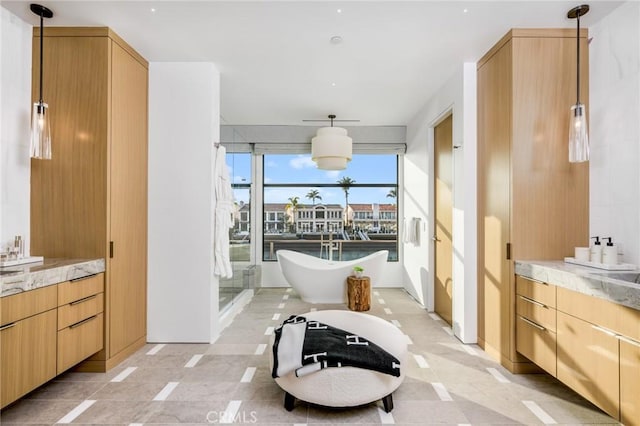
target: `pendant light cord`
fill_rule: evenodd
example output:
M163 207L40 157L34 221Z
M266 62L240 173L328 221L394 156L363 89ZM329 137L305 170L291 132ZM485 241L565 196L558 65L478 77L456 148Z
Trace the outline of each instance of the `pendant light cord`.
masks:
M40 91L39 102L41 106L43 103L43 95L42 97L43 89L43 35L44 37L43 30L43 18L44 20L43 12L41 12L40 15L40 71L39 75L40 81Z
M576 93L577 91L577 97L576 104L577 106L580 102L580 14L578 14L577 17L577 34L576 38L577 42L577 73L576 71L577 79L577 88Z

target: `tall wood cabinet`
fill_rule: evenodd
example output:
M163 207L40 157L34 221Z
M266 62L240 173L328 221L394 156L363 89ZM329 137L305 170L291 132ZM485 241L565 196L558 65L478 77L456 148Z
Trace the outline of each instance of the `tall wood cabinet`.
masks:
M478 339L481 346L512 372L526 372L536 367L516 351L516 299L514 260L559 259L572 255L574 247L588 245L588 163L572 164L568 162L569 109L576 102L576 34L574 30L554 29L531 30L514 28L502 38L478 63L478 295ZM581 101L588 105L588 57L587 30L581 31Z
M144 344L146 340L147 222L147 156L148 62L109 28L74 28L50 27L45 29L44 48L44 96L50 111L53 157L51 161L31 160L31 252L35 255L60 258L106 258L104 298L104 349L82 365L89 370L104 371L115 365ZM39 29L35 27L33 43L33 100L38 96L39 52Z

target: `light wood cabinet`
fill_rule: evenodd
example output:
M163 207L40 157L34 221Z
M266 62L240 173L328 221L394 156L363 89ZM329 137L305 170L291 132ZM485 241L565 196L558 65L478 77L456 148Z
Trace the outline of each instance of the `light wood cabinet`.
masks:
M558 259L570 255L574 247L588 245L588 163L572 164L568 162L569 108L575 103L576 77L576 46L575 31L562 29L520 30L514 29L502 38L478 63L478 343L493 357L512 372L527 372L538 368L517 352L516 331L518 321L516 316L517 300L513 260ZM584 54L581 64L581 101L588 103L588 57L587 34L585 29L580 36Z
M44 41L44 84L50 109L53 153L51 161L31 161L31 253L48 257L75 258L106 258L104 293L104 349L83 364L83 369L105 372L146 343L147 223L147 117L148 63L124 41L108 28L75 28L53 27L46 30ZM38 87L39 61L33 60L34 98ZM34 47L39 41L39 28L34 28ZM34 56L40 50L34 48Z
M620 341L620 420L624 425L631 426L636 426L640 425L640 341L623 338Z
M614 418L619 418L620 402L620 388L618 340L613 332L562 312L558 310L557 317L558 324L557 353L557 378L606 412Z
M104 285L104 273L58 284L57 341L57 375L61 373L101 350L104 345L104 295L103 291Z
M516 351L530 360L552 375L556 377L556 287L543 282L536 281L519 276L516 276Z
M16 400L52 378L56 375L56 312L55 308L56 288L53 286L1 298L0 302L2 314L2 321L0 328L0 408Z

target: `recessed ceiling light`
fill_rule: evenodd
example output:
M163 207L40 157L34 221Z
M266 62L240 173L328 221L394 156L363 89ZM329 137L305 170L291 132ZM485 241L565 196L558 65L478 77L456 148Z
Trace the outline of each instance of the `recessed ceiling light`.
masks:
M337 85L335 84L337 83L333 82L330 84L334 87Z
M337 13L339 14L342 13L342 9L338 8L340 9L337 9Z
M341 44L343 40L341 36L336 35L331 37L330 42L333 44Z
M465 7L463 10L463 13L467 13L468 11L467 7L466 9Z

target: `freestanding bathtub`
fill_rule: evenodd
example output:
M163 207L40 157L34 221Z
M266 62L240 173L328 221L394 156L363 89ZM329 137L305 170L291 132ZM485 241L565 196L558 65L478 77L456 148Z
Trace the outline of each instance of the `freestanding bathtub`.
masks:
M312 303L347 303L346 278L351 275L353 267L357 265L364 268L364 275L370 277L372 286L380 280L388 255L388 250L382 250L358 259L347 261L332 261L289 250L278 250L276 253L281 271L288 282L305 302Z

